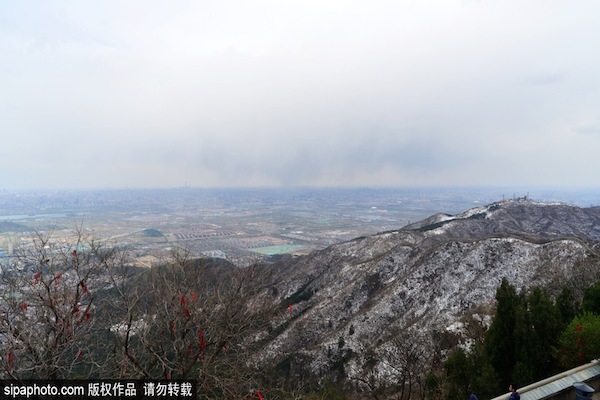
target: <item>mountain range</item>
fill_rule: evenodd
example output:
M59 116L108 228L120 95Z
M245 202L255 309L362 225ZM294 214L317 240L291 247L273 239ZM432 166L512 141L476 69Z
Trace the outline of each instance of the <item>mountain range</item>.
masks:
M477 207L458 215L438 214L396 230L358 238L276 264L272 285L264 291L279 311L268 329L255 338L260 347L255 361L272 365L281 375L289 377L310 376L348 382L359 388L382 382L406 381L410 366L415 374L425 369L425 364L439 362L444 350L461 343L468 315L484 327L493 312L496 290L504 277L520 291L541 285L551 291L569 285L580 292L600 277L600 207L583 208L561 203L545 203L519 198Z

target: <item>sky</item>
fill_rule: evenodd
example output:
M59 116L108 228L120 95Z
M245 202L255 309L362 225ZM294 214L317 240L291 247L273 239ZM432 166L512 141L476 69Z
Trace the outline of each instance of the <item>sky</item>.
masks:
M352 0L127 0L53 1L7 0L0 2L0 189L57 189L197 187L336 187L520 185L600 187L600 154L600 3L596 0L393 0L356 1Z

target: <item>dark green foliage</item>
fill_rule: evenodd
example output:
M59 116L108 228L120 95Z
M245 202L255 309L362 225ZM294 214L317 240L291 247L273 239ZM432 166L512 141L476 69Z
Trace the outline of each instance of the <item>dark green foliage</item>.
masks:
M507 382L511 380L512 371L516 361L515 335L516 315L519 300L514 287L508 283L507 279L503 279L501 284L496 293L497 307L496 314L487 333L486 340L486 350L491 363L497 372L501 381Z
M600 357L600 316L592 313L586 312L573 320L561 335L555 355L563 368L567 369L572 368Z
M468 398L469 392L470 381L472 374L472 367L467 355L462 348L455 348L449 356L444 365L447 377L450 383L448 397L457 399L462 398Z
M573 291L570 287L565 287L555 299L555 303L560 319L561 330L563 330L573 319L577 314L579 309L579 304L576 299Z
M425 391L427 399L435 399L440 398L438 393L440 392L443 380L443 376L437 372L430 372L427 376L425 382Z
M586 312L590 312L600 316L600 280L593 285L584 291L584 297L582 303L582 309Z
M583 304L584 314L577 316L579 309L578 301L570 288L564 288L554 300L544 288L534 288L529 292L517 293L515 288L504 278L496 293L496 311L483 342L477 343L467 352L461 349L454 350L444 364L443 376L439 372L430 374L427 384L431 398L468 398L469 393L474 392L481 398L491 398L505 392L508 382L516 381L525 385L548 377L563 370L580 365L600 356L600 315L594 314L594 310L600 311L600 282L585 290ZM441 396L440 389L445 375L447 387Z
M515 329L516 363L512 379L521 382L533 382L548 376L553 370L552 348L556 343L562 327L560 323L560 312L544 290L535 287L528 295L521 295L517 310L517 317Z
M517 295L515 288L504 279L496 292L497 310L485 340L485 349L490 362L498 375L499 381L498 391L504 390L506 382L515 381L525 384L545 378L558 371L559 367L553 357L553 351L564 328L567 320L575 313L576 305L572 293L565 288L554 302L543 288L533 288L530 293Z
M447 399L468 398L470 393L477 393L480 398L489 398L493 397L498 393L497 388L498 379L493 366L489 363L485 349L483 345L477 344L468 354L460 348L455 349L444 364L444 367L449 385ZM431 381L427 384L433 385L434 381Z
M493 398L497 393L497 388L499 380L498 376L494 368L490 362L486 353L485 348L483 344L475 347L469 356L473 367L473 372L471 382L471 386L472 392L476 393L480 399L483 398Z

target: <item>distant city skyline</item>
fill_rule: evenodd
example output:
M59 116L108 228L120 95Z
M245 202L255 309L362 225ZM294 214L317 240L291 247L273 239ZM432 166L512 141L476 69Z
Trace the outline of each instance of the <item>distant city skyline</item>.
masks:
M600 34L600 3L594 0L566 1L411 0L363 2L351 0L162 1L70 1L40 2L11 0L0 3L0 131L0 190L199 187L416 187L481 186L526 188L535 187L600 187L597 173L600 169L600 62L596 42Z

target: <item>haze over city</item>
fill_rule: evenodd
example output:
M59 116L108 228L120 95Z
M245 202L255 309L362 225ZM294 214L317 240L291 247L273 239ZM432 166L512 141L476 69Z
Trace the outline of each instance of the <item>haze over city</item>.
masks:
M7 189L84 188L344 186L453 186L488 185L597 186L600 140L600 61L596 43L600 33L598 1L379 1L366 3L358 1L143 1L46 2L8 1L0 3L0 123L2 134L0 149L1 188Z

